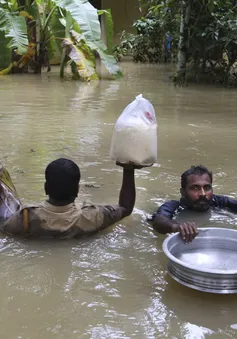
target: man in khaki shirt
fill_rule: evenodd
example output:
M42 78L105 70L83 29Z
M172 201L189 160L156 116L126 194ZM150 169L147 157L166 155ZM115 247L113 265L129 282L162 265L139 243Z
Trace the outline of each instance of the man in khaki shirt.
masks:
M127 165L117 164L123 167L123 178L118 205L102 205L84 204L80 207L74 203L79 191L80 171L78 166L71 160L60 158L50 163L45 170L45 192L49 199L36 206L24 206L3 224L2 231L14 235L23 235L29 237L66 239L80 236L98 231L109 226L131 214L135 203L135 190L134 169L142 167Z

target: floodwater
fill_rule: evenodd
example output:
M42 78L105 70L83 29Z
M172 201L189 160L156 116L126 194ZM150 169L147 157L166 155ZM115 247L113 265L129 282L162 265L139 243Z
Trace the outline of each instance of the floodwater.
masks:
M109 338L121 339L134 338L237 338L237 295L213 295L195 291L180 285L167 276L166 269L167 260L162 251L162 243L166 236L155 233L145 218L167 199L179 198L180 174L193 164L204 164L214 172L214 192L237 197L236 163L237 129L237 96L234 90L197 85L186 88L174 88L169 81L170 69L164 66L136 65L128 62L123 64L124 79L116 81L105 80L88 85L80 83L60 80L56 71L50 74L5 77L0 79L1 112L0 159L8 167L19 193L25 202L35 202L44 198L44 168L51 160L64 156L72 159L80 165L82 176L80 200L89 199L96 203L117 203L121 181L121 170L109 158L109 149L114 123L125 106L141 93L154 104L159 122L159 157L157 166L136 171L137 199L133 215L106 230L89 238L59 242L21 240L0 236L0 298L1 302L0 317L0 337L12 339ZM228 212L191 216L202 226L237 227L237 217Z

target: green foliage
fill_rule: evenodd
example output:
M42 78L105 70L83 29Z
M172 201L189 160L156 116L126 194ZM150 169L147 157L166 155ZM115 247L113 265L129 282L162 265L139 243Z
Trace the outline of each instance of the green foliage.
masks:
M173 4L170 8L166 6L163 1L151 1L146 3L141 7L146 9L146 14L132 24L136 31L136 34L127 34L122 32L120 45L116 46L115 51L118 59L127 54L131 53L135 62L152 62L150 63L164 62L176 57L174 52L174 56L170 55L166 45L166 37L168 32L172 37L173 52L177 50L179 23L179 15L174 11L177 10L177 6Z
M82 34L80 34L75 31L71 30L69 34L70 38L63 39L62 44L66 58L62 61L64 64L61 65L63 68L65 65L65 61L67 61L67 64L70 64L74 79L80 79L87 82L91 80L97 80L98 78L96 71L95 57L86 43ZM67 31L68 24L70 19L67 17L67 22L66 29Z
M95 60L94 53L97 53L103 63L110 73L116 76L120 76L121 74L119 67L114 57L108 54L107 46L101 41L101 30L97 10L86 0L36 0L32 3L26 0L24 8L16 6L18 0L0 0L2 6L0 9L0 31L4 32L6 38L9 38L9 48L16 48L18 54L22 55L21 59L17 61L17 65L22 67L30 63L33 68L35 73L40 73L43 66L47 66L50 71L50 59L52 59L57 48L56 43L60 41L60 50L62 54L62 59L60 71L60 75L63 76L66 58L65 50L67 50L67 55L75 65L71 68L80 70L78 65L83 63L86 65L90 64L90 67L95 68ZM61 48L61 43L64 38L68 38L71 30L81 34L84 47L82 49L81 44L74 46L72 42L64 41L64 49ZM109 28L108 32L108 50L113 49L111 44L113 31L112 17L109 10L103 12L106 17L106 22ZM87 48L86 54L90 60L84 57L85 48ZM91 77L89 71L86 77L92 79L93 71ZM14 13L12 10L14 6Z
M130 52L136 48L134 48L136 40L136 35L125 32L127 31L122 31L121 35L120 36L120 44L116 46L115 47L113 52L117 61L122 61L120 60ZM134 55L136 54L134 52L133 54L133 59L135 59Z
M92 52L97 52L102 62L109 72L118 78L121 74L119 66L115 58L107 53L107 48L101 39L101 34L100 23L99 23L97 10L89 3L84 0L54 0L58 5L69 12L74 20L79 25L83 40L84 40Z
M106 9L108 10L98 10L98 15L104 15L105 17L106 35L107 33L106 38L107 52L111 54L113 53L113 46L114 30L114 26L113 21L112 14L110 9Z
M178 61L178 72L173 78L177 80L177 83L184 82L188 79L192 79L196 81L206 81L216 82L227 85L237 84L237 4L236 0L168 0L164 1L158 0L140 0L140 9L143 14L141 18L134 23L137 34L126 34L124 31L121 36L121 43L115 50L118 59L130 52L136 62L163 62L171 59ZM172 37L171 52L171 56L167 54L165 38L168 31ZM179 70L182 69L182 74L183 80L179 79Z
M8 66L11 62L11 51L8 47L7 49L7 44L8 42L5 36L4 32L0 31L0 52L1 50L0 57L0 66L1 64L0 71L2 66L2 68L4 68L8 67Z
M187 76L199 81L203 80L229 85L237 84L236 61L237 63L237 5L235 1L229 0L221 1L223 0L216 1L212 0L205 4L200 1L192 1L191 13L189 29L189 35L187 43L187 62L189 63L189 67L187 67Z
M64 18L60 20L61 24L65 26L65 37L66 39L70 37L70 30L73 23L72 17L71 16L69 12L66 12L65 18ZM63 50L62 51L61 57L60 70L60 77L63 78L64 76L64 70L66 63L66 50L65 50L62 45Z
M19 52L19 53L23 54L27 52L28 41L27 28L26 23L24 17L18 15L20 14L16 14L9 11L7 11L2 8L0 8L0 30L5 32L5 37L10 39L9 40L8 47L11 48L17 48Z
M110 55L107 53L107 49L105 45L102 40L90 40L86 39L85 35L80 30L80 34L76 31L70 30L70 33L76 41L77 48L81 48L82 52L87 54L89 59L93 62L94 66L92 67L95 67L96 61L94 56L94 52L95 53L99 56L101 61L109 72L109 73L118 78L122 75L120 68L114 56ZM62 67L66 66L65 65L65 61L63 57L61 63L61 77L63 73ZM95 77L92 73L93 76L90 75L91 81L92 79L96 79L99 77ZM84 43L82 47L81 45L82 40ZM74 72L76 68L73 66ZM80 47L78 44L80 41ZM66 25L66 20L65 23ZM67 32L66 35L67 37Z
M98 18L97 10L87 1L83 0L54 0L55 3L60 7L67 10L71 15L73 19L77 22L86 39L86 40L95 41L100 40L101 36L101 32L100 25Z
M80 45L84 43L84 42L80 40L76 45L73 40L66 38L64 38L62 43L64 50L65 48L65 53L69 59L70 61L71 68L74 75L74 77L79 78L87 82L91 80L94 77L96 77L96 73L95 69L94 64L90 59L87 59L87 54L83 52L83 47Z

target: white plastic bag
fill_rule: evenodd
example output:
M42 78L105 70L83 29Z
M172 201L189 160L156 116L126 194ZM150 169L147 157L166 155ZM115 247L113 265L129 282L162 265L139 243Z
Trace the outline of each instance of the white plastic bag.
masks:
M115 124L111 145L110 154L111 159L115 160L121 163L128 163L132 162L138 165L150 166L157 161L157 123L154 109L151 103L140 94L135 100L126 107Z

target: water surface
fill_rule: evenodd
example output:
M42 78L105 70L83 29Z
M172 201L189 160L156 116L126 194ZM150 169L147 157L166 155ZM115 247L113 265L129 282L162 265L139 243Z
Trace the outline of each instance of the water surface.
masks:
M145 218L167 199L179 198L180 174L193 164L204 164L214 172L214 185L215 193L237 197L236 190L237 186L236 177L237 114L236 91L198 85L175 89L169 82L170 69L163 66L152 66L123 63L124 79L117 81L105 80L88 85L69 81L60 81L56 72L49 74L6 77L0 79L1 114L0 159L8 167L22 200L33 203L44 198L43 184L45 166L52 160L62 156L70 158L78 163L82 171L81 200L90 199L97 203L117 203L121 181L121 171L109 158L109 149L114 123L126 105L141 93L154 104L159 122L159 164L136 172L137 200L133 215L108 229L90 238L61 242L15 240L2 235L0 239L1 263L0 278L0 334L1 338L22 339L127 338L237 338L237 296L223 296L206 294L183 287L167 276L165 267L167 262L161 247L165 236L156 234ZM219 226L236 228L237 222L236 216L228 212L190 215L185 216L196 221L202 226ZM87 187L94 184L97 188Z

